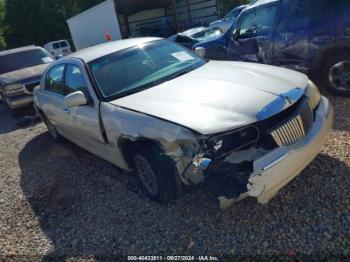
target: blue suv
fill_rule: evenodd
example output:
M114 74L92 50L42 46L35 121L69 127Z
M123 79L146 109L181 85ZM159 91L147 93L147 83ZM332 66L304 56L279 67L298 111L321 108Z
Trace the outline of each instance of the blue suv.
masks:
M238 18L235 24L229 31L213 41L198 43L194 47L204 47L206 51L206 57L210 59L237 60L262 63L285 67L300 71L307 74L315 81L322 85L335 94L349 96L350 92L350 0L260 0L245 9Z

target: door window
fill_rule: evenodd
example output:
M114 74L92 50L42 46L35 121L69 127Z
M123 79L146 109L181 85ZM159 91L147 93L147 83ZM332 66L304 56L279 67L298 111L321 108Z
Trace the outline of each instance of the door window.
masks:
M88 95L86 84L80 68L74 65L67 65L65 81L65 95L78 91L82 91L85 95Z
M65 66L63 65L59 65L55 67L54 67L48 72L46 80L45 90L58 94L62 95L65 93L63 92L64 86L64 70Z
M61 41L60 44L61 47L64 48L68 47L67 43L65 41Z
M329 5L330 1L326 0L300 0L293 5L291 7L287 12L287 17L285 26L283 27L283 31L292 31L297 30L304 29L308 28L311 24L317 23L323 19L331 15L330 11L333 9Z
M274 29L277 15L277 6L270 6L272 5L264 7L258 8L244 15L241 20L241 24L240 29L239 38L248 38L257 36L264 35L271 33Z

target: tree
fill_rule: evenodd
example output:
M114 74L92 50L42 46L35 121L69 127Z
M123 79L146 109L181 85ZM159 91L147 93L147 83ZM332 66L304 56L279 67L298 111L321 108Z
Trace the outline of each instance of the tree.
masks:
M5 19L7 26L5 33L6 40L9 47L14 47L33 44L41 45L48 41L54 40L63 36L66 36L68 31L64 22L64 9L60 0L52 0L48 1L38 0L7 0L5 7Z
M234 8L238 6L247 4L251 2L251 0L218 0L219 10L220 14L222 17L224 16L230 11Z
M67 0L6 0L4 20L6 26L4 35L9 48L34 44L41 45L54 40L70 38L68 27L66 23L67 19L99 3L103 2L103 0L77 0L75 1ZM1 4L0 6L0 19L1 17ZM0 20L0 27L1 25L1 18Z
M5 20L4 22L5 16L5 4L4 0L0 0L0 50L4 49L6 47L5 36L4 38L5 24Z

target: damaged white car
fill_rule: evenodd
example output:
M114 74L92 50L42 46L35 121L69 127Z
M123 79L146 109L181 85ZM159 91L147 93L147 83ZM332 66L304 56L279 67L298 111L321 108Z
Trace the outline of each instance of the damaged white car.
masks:
M300 173L316 156L325 142L333 122L333 110L328 100L320 95L316 86L303 74L286 69L264 65L236 62L207 61L175 43L156 38L139 38L108 43L80 51L51 64L44 74L40 87L34 90L35 108L46 124L50 133L56 141L64 137L85 149L128 171L136 170L144 191L151 199L166 203L179 197L184 186L193 184L214 182L218 187L217 196L230 204L247 196L256 197L260 203L266 203L284 186Z

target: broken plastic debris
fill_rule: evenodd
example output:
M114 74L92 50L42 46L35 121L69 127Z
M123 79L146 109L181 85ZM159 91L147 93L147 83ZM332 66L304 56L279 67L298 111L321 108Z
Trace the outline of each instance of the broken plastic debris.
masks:
M229 208L234 204L241 201L247 197L249 196L247 192L242 194L237 198L229 199L223 196L219 197L218 198L220 206L221 209L224 210Z
M264 191L265 187L264 185L260 184L253 184L253 185L249 183L248 183L247 187L248 191L248 194L253 197L257 197Z

